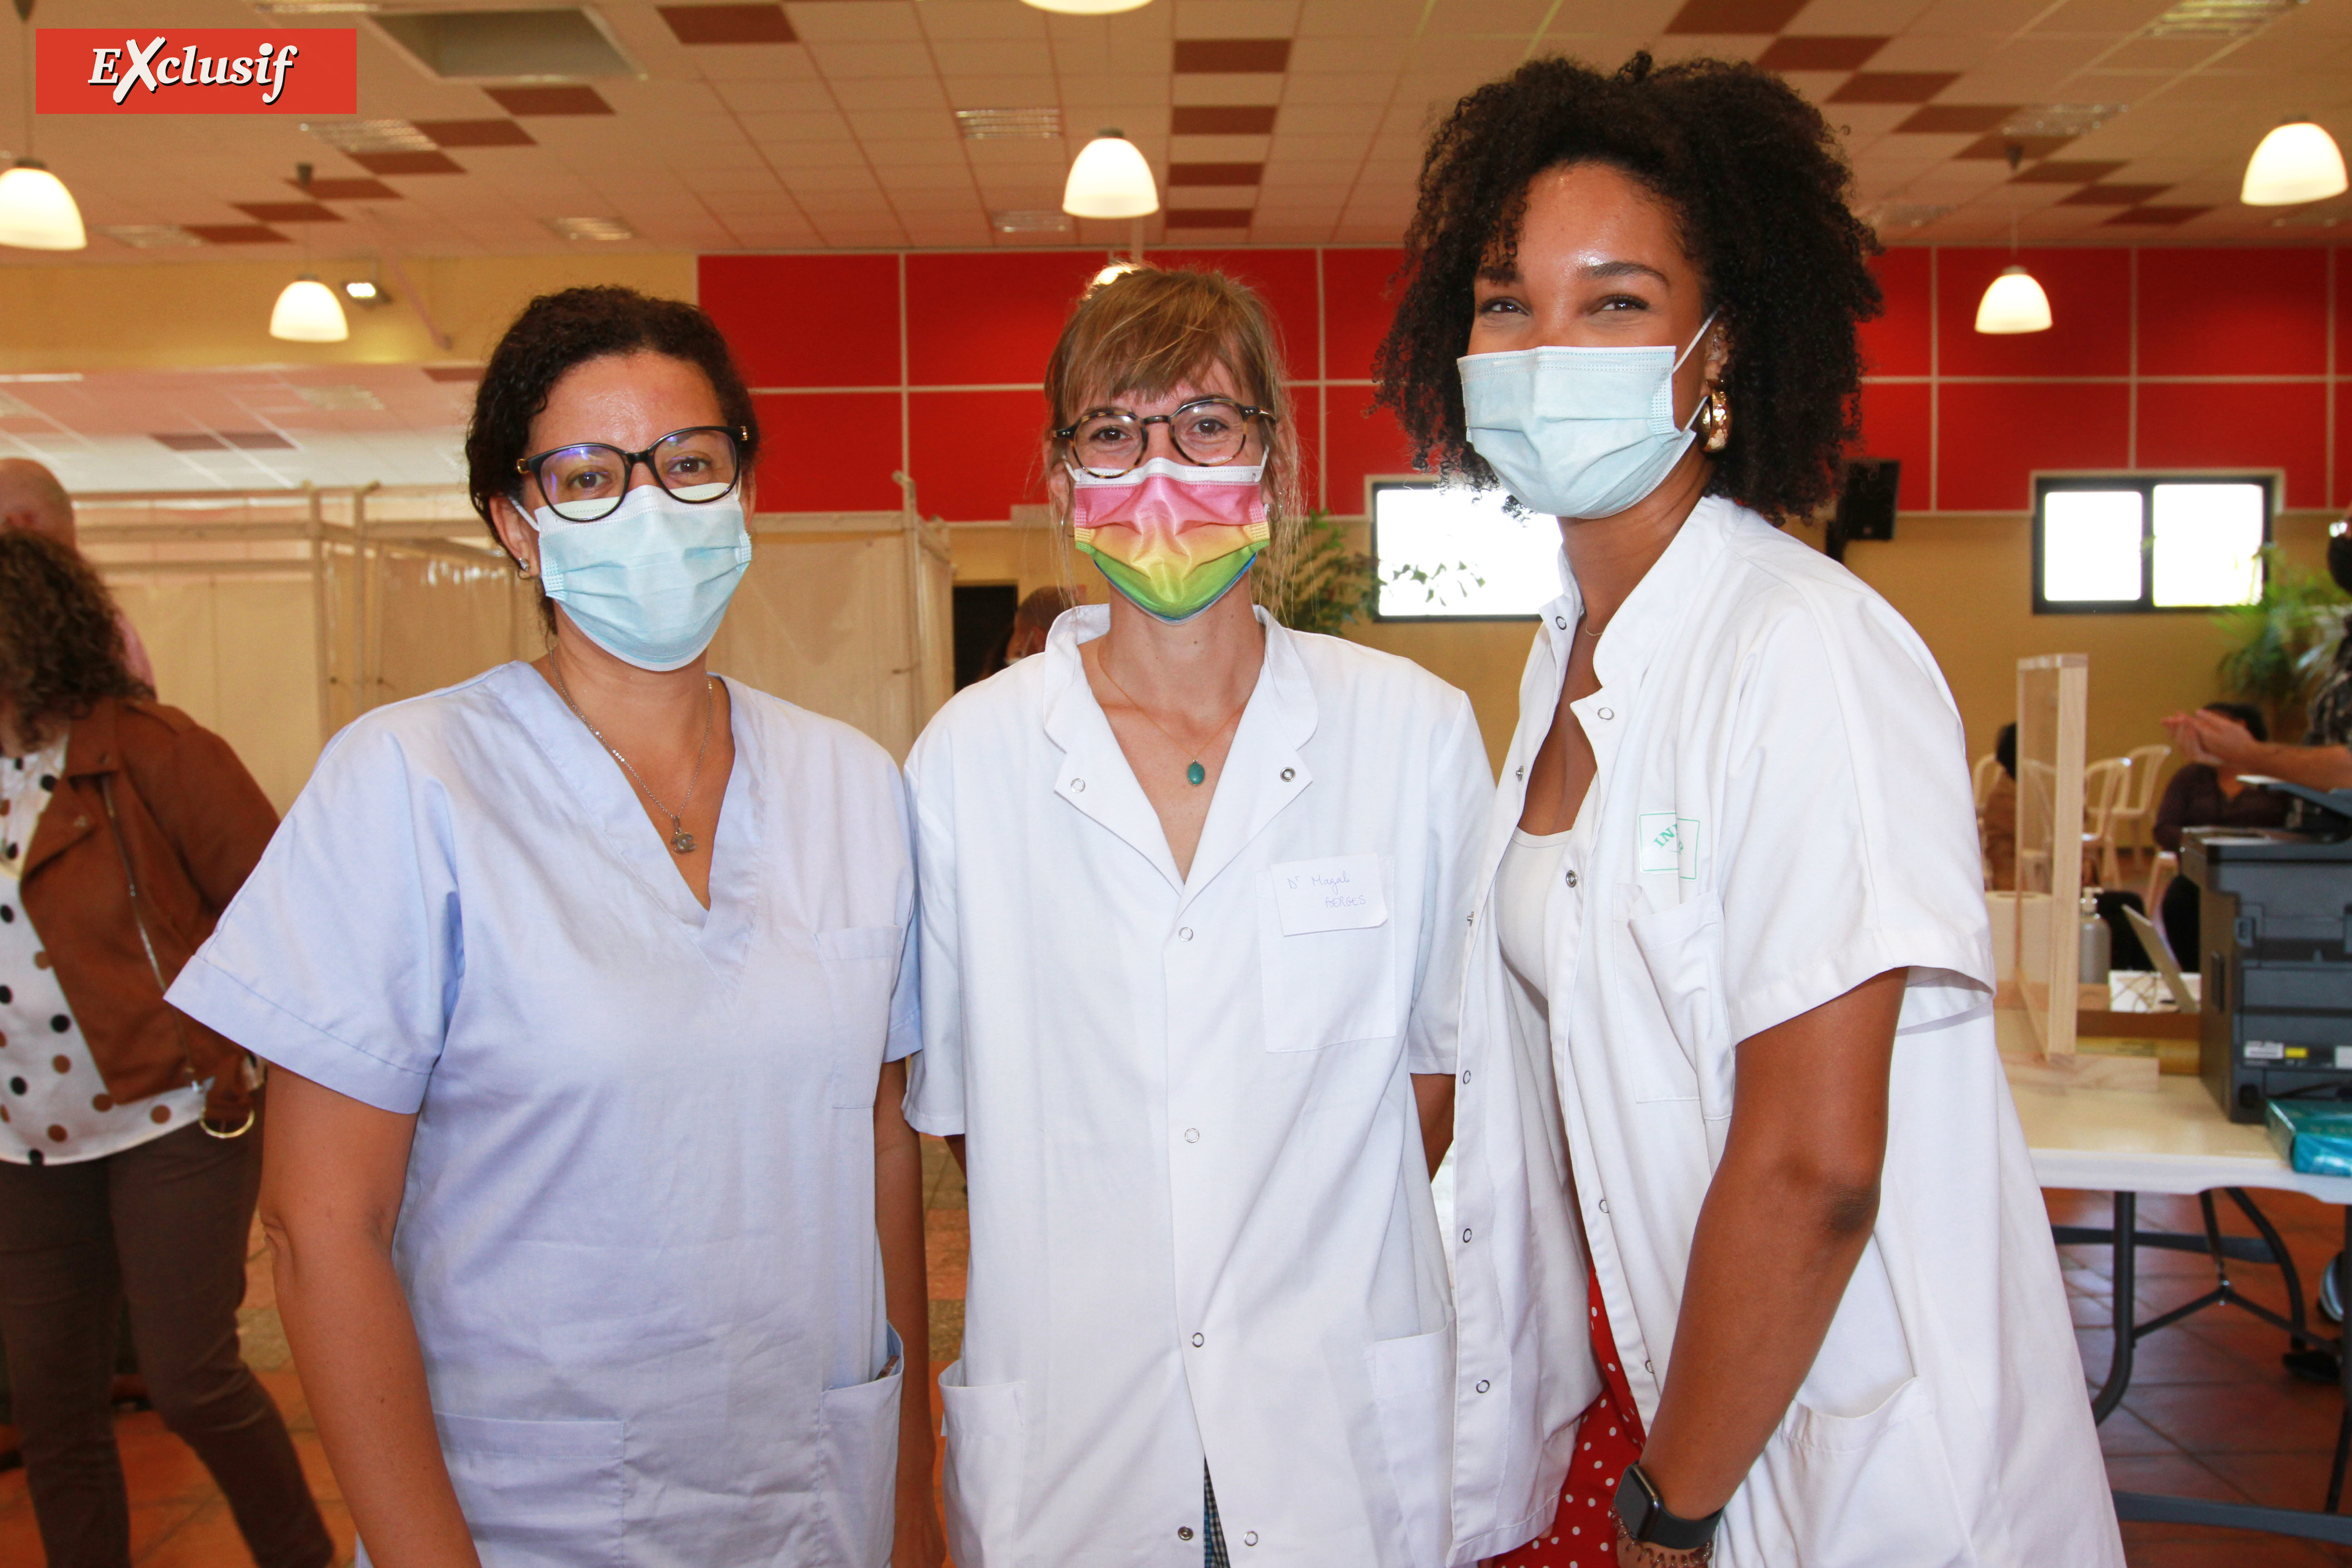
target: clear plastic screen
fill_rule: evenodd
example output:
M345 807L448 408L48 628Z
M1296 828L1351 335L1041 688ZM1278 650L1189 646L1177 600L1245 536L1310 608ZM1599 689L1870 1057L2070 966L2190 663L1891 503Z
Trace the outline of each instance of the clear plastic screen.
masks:
M2037 1045L2045 1057L2071 1057L2074 1052L2078 956L2076 921L2080 892L2084 758L2087 702L2087 657L2074 653L2021 660L2018 667L2016 985Z

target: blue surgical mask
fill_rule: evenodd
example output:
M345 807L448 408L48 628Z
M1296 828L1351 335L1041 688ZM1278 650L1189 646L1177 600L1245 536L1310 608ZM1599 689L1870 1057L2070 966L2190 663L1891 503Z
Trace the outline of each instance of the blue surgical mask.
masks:
M631 489L613 514L591 523L571 522L544 507L530 514L540 537L541 571L546 593L593 643L629 664L655 672L680 668L700 655L711 642L752 554L739 493L698 504L671 496L656 484Z
M1611 517L1633 507L1656 489L1696 437L1696 410L1691 427L1676 425L1672 378L1714 320L1712 312L1690 345L1678 355L1670 345L1631 347L1553 346L1467 356L1458 360L1468 442L1520 502L1538 511L1571 519Z

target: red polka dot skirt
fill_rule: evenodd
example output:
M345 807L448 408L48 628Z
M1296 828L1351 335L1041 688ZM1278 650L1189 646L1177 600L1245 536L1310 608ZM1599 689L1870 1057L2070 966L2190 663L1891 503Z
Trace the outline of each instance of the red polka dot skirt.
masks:
M1616 1568L1616 1530L1612 1519L1615 1490L1626 1468L1640 1458L1644 1433L1613 1341L1596 1275L1588 1273L1592 1351L1604 1380L1603 1391L1580 1419L1575 1448L1553 1525L1531 1542L1494 1560L1496 1568Z

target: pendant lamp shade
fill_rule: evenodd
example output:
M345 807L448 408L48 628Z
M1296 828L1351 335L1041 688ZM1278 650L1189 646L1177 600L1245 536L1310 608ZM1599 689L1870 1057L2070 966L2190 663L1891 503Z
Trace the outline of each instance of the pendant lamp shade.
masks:
M1024 0L1034 8L1064 15L1093 16L1115 14L1137 9L1148 4L1150 0Z
M70 250L87 247L87 237L78 206L66 186L37 160L26 158L0 174L0 245L50 250Z
M2266 206L2300 205L2337 195L2348 189L2346 163L2337 144L2324 128L2307 120L2284 123L2267 133L2250 159L2242 182L2241 200L2244 205Z
M314 277L305 276L288 285L276 301L269 325L270 335L286 341L323 342L345 341L350 333L341 306L331 290Z
M1062 205L1063 210L1077 217L1109 219L1137 218L1159 210L1160 202L1151 172L1140 151L1117 129L1105 129L1083 148L1070 167Z
M1988 288L1980 302L1974 322L1975 331L1987 334L2018 334L2049 330L2053 322L2048 298L2039 282L2021 265L2012 265L2005 268Z

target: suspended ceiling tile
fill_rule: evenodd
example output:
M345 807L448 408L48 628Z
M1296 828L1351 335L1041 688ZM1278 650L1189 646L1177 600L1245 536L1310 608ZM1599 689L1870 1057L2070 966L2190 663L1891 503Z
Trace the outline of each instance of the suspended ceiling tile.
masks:
M1286 37L1257 38L1179 38L1173 45L1171 66L1177 75L1281 74L1288 69L1292 43Z
M1042 37L1031 38L953 38L934 40L929 47L939 71L945 76L1051 76L1054 67L1052 48Z
M1668 34L1776 35L1783 31L1803 7L1806 0L1686 0L1664 27Z
M511 115L541 117L576 116L608 116L614 113L612 106L594 88L583 85L488 88L483 90Z
M798 40L782 5L759 4L667 5L656 8L678 43L693 46L786 44Z
M768 47L733 48L698 52L692 60L693 68L702 79L713 83L785 81L817 82L819 75L804 47L796 45Z
M1786 35L1779 37L1759 56L1758 63L1775 72L1851 71L1860 69L1891 42L1886 37L1854 36Z
M1181 75L1174 78L1172 87L1173 102L1183 105L1250 104L1275 104L1283 100L1285 81L1283 77L1249 75L1236 76Z
M1172 0L1172 22L1178 37L1290 37L1298 25L1301 7L1297 0Z
M925 33L933 39L1043 39L1047 37L1046 14L1024 5L1006 5L1001 0L927 0L918 9L918 18Z
M1302 0L1297 34L1301 38L1334 37L1412 37L1419 31L1424 11L1424 0Z
M2104 226L2124 226L2165 228L2177 227L2214 211L2207 205L2147 205L2129 209L2106 219Z
M352 202L402 199L402 193L378 180L355 178L312 179L308 193L319 200ZM298 182L288 180L287 184L301 189Z
M314 201L301 202L236 203L232 205L259 224L340 223L343 221L341 215Z
M532 146L537 142L514 119L498 118L482 120L415 121L416 129L442 148Z
M373 174L382 176L407 176L435 174L463 174L466 169L442 153L404 153L347 154L352 160Z
M2134 184L2094 183L2073 192L2061 199L2060 205L2117 208L2145 205L2171 187L2163 184Z
M837 42L881 42L900 43L919 41L923 36L916 5L905 0L803 0L789 6L793 25L803 39L816 44Z
M1831 96L1830 102L1839 104L1921 104L1937 96L1959 78L1956 72L1859 72Z

